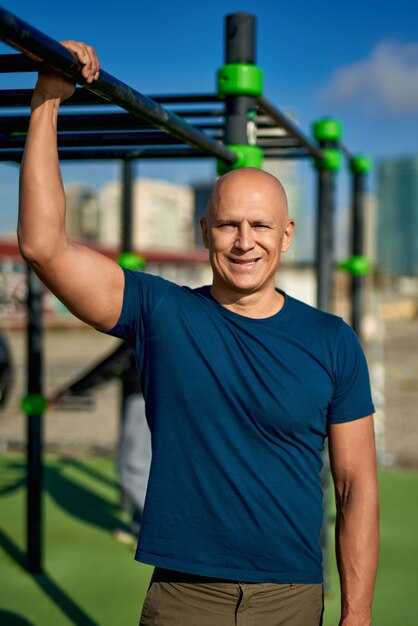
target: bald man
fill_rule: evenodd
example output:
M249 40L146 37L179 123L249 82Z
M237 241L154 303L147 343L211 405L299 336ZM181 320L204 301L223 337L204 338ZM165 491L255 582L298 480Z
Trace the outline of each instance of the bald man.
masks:
M136 559L156 567L141 615L141 626L316 626L322 622L323 604L321 554L319 540L322 519L321 454L328 436L337 507L337 552L342 594L341 626L364 626L371 623L371 606L378 554L378 509L371 395L365 358L353 331L339 318L311 308L275 287L280 257L290 247L295 223L289 216L284 189L275 177L255 169L236 170L218 179L201 225L213 272L213 284L192 290L145 273L126 271L94 251L68 240L64 229L65 202L56 148L58 106L75 88L57 75L39 77L32 101L32 115L22 167L19 236L22 254L52 291L80 318L94 327L128 341L133 348L141 374L148 422L152 433L153 457ZM100 66L93 48L72 41L64 43L81 61L87 82L97 79Z

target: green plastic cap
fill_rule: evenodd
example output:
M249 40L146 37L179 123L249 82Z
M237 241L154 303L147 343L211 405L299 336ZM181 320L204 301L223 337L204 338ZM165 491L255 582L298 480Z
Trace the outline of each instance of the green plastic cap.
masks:
M220 160L217 161L217 172L220 176L232 170L233 170L245 167L252 167L261 169L263 165L263 151L259 146L255 146L235 144L231 144L226 146L232 151L236 153L238 158L233 164L227 164Z
M141 256L131 252L122 252L117 259L117 263L125 269L133 270L135 271L140 270L144 268L146 264L145 258Z
M332 148L324 148L322 151L323 159L315 159L315 168L320 171L333 171L335 172L340 170L342 166L342 156L340 151L336 149Z
M21 408L24 413L29 416L35 416L40 415L44 413L47 407L48 403L47 398L41 394L26 394L22 399L21 404Z
M352 157L350 161L350 168L353 173L360 174L367 174L371 171L372 167L372 163L371 158L363 154L359 154Z
M218 93L219 97L224 97L228 95L246 95L258 97L262 95L263 91L263 72L258 66L246 64L227 64L218 70L217 81Z
M313 125L313 135L317 141L340 141L342 137L343 128L341 122L334 118L326 118L328 117L317 120Z
M364 276L370 273L372 268L372 264L370 260L363 256L359 255L355 255L348 259L339 263L339 268L352 274L358 276Z

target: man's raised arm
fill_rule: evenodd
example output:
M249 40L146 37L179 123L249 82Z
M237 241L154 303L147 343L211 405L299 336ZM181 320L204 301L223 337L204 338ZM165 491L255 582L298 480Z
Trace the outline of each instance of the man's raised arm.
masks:
M40 74L32 99L32 114L21 168L18 236L20 249L23 257L34 269L44 283L77 317L99 329L107 330L114 326L118 320L122 307L124 280L122 269L115 262L88 248L68 240L65 230L65 196L60 172L57 149L57 124L59 104L72 95L75 86L56 74ZM83 67L83 75L88 82L98 79L100 66L95 52L90 46L72 41L62 42L77 58Z

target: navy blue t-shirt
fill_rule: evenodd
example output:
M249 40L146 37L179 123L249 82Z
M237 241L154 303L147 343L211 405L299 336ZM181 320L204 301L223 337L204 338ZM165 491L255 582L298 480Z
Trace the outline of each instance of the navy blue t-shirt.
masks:
M136 559L163 568L212 577L244 581L288 583L322 583L322 561L319 540L322 518L321 457L328 424L356 420L374 412L365 357L354 332L340 318L317 310L286 295L283 309L268 319L254 319L236 314L216 303L207 287L191 290L148 274L125 271L125 289L122 313L116 326L109 333L128 341L134 349L140 369L153 450L151 469Z

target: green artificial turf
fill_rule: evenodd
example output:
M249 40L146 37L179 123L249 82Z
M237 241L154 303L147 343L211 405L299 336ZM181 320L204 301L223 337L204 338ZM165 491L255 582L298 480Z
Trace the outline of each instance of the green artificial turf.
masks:
M16 455L1 455L0 462L0 625L63 626L108 626L137 624L142 603L152 569L134 562L134 548L117 542L112 532L126 522L118 512L117 503L118 494L113 463L110 459L95 458L71 459L47 458L45 474L44 521L44 575L35 576L28 574L21 564L25 549L25 493L24 482L25 470L23 458Z
M70 459L47 456L45 471L44 521L44 575L31 576L22 565L25 551L25 466L22 454L0 454L0 625L5 626L133 626L138 623L140 610L152 569L134 562L134 549L116 541L113 532L128 521L118 511L118 493L114 463L111 459L93 457ZM418 603L416 565L418 561L418 507L416 495L418 491L418 471L382 470L379 475L381 499L382 535L381 561L374 605L374 623L378 626L415 626L418 622ZM326 601L325 626L337 626L339 614L338 580L334 560L331 567L329 596Z

